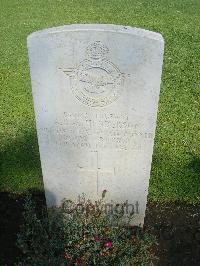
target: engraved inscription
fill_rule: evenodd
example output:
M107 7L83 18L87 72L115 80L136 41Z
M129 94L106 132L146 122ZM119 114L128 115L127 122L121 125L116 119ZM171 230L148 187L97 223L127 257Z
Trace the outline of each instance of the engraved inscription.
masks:
M87 58L81 62L77 68L65 69L61 69L65 74L69 76L71 88L76 98L81 102L88 106L93 107L102 107L107 105L113 102L118 99L123 89L124 79L126 75L120 72L120 70L113 63L108 60L107 55L110 50L99 41L95 41L95 42L89 45L86 50L86 54Z
M54 124L50 127L46 128L40 128L41 134L45 134L45 138L46 140L59 146L66 146L69 148L78 148L94 150L103 149L130 150L140 150L144 148L145 143L153 141L153 133L147 131L139 124L132 122L133 121L128 114L122 113L115 114L111 113L101 113L103 114L95 113L64 113L61 118L56 120Z

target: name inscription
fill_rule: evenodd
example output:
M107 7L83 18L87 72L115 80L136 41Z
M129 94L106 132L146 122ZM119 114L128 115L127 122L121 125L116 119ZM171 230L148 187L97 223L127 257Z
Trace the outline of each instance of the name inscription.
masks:
M69 148L86 148L95 150L98 149L106 149L129 150L141 150L146 142L153 141L153 133L144 131L141 125L136 123L132 122L128 114L120 113L122 114L106 113L63 113L62 118L56 119L52 125L44 128L40 128L40 134L45 134L45 138L46 142L53 144L62 146L66 146Z

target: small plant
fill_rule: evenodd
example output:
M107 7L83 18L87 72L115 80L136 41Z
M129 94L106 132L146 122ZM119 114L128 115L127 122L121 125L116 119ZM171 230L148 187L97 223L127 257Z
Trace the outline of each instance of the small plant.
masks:
M18 237L17 243L23 253L23 257L17 265L26 266L40 266L50 265L54 266L77 265L151 265L154 257L151 251L154 239L140 230L134 230L130 225L130 221L135 217L132 215L125 220L123 213L117 213L111 214L104 211L104 206L105 190L102 195L102 199L94 203L90 200L86 200L84 195L76 202L65 200L61 207L56 207L48 209L48 213L42 215L42 218L38 218L35 211L35 207L30 195L27 196L24 207L24 224Z

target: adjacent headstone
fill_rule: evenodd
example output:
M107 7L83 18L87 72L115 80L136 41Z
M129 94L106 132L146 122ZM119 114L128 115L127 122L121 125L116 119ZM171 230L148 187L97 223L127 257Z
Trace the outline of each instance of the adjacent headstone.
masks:
M136 225L143 224L145 212L153 149L162 65L164 40L160 34L136 28L112 25L69 25L35 32L28 37L28 44L35 113L45 191L48 206L59 205L63 198L77 199L78 195L84 193L91 199L101 198L102 191L107 190L107 201L111 204L126 202L126 210L131 212L134 208L136 218L134 222Z

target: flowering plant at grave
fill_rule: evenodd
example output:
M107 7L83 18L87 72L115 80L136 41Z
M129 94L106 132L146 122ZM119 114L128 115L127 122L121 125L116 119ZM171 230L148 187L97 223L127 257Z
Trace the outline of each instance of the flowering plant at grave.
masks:
M102 199L94 203L90 200L86 200L83 194L76 203L69 200L64 200L61 207L48 209L48 215L44 213L40 219L35 212L35 207L30 195L27 197L24 209L24 223L18 236L18 246L22 249L23 255L17 265L25 266L32 266L59 265L59 266L72 265L146 265L150 266L154 257L150 249L153 244L153 239L141 230L143 229L134 230L130 226L130 222L125 222L122 214L115 214L111 216L104 212L103 204L106 193L106 189L102 194Z

